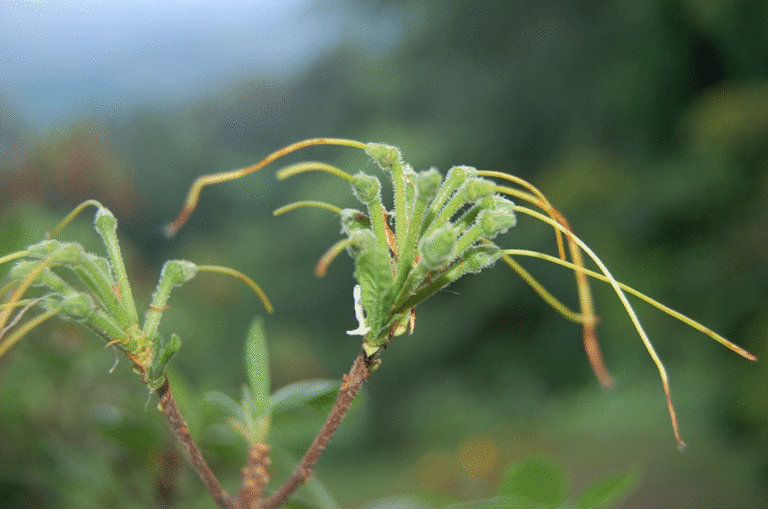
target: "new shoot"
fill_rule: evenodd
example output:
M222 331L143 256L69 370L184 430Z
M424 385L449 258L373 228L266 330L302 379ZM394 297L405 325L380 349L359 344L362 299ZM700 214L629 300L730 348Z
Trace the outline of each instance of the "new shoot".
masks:
M631 293L700 331L747 359L756 360L754 356L695 321L618 282L597 255L577 237L564 217L536 187L520 178L499 171L482 171L466 166L454 166L444 176L434 169L417 172L403 160L399 149L389 145L331 138L314 138L293 144L271 154L257 164L237 170L200 177L195 181L179 216L166 227L166 235L172 236L183 226L195 208L202 188L208 185L239 179L296 150L315 145L336 145L363 150L389 178L394 193L394 209L390 210L382 202L380 180L375 176L360 172L352 174L326 163L310 162L292 165L277 172L280 180L307 172L323 172L347 181L355 198L363 205L363 209L343 208L319 201L302 201L287 205L275 211L276 215L306 207L326 209L339 215L345 238L333 244L317 265L315 274L322 276L336 257L345 249L354 259L357 285L354 289L355 312L360 326L349 333L363 335L363 351L371 360L397 336L415 326L415 306L465 274L479 272L501 259L527 282L549 304L567 319L582 324L585 349L592 368L601 384L609 387L613 382L603 363L595 331L597 320L588 281L590 277L610 284L624 307L660 374L675 437L679 448L684 447L671 397L668 375L625 294ZM535 256L571 268L575 275L579 298L579 311L571 310L550 293L515 260L515 256ZM557 238L558 257L536 252L501 248L494 240L516 224L518 214L528 215L553 227ZM582 253L586 253L599 268L599 273L586 268ZM530 204L534 209L516 204L513 200ZM562 239L567 243L569 260Z

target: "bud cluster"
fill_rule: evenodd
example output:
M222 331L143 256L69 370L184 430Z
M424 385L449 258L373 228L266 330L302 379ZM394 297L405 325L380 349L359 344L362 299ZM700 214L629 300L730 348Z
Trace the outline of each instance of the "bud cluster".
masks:
M395 197L395 211L388 211L382 203L380 181L375 177L361 172L353 176L352 185L353 193L367 208L367 213L352 208L341 211L342 232L350 239L346 249L355 259L356 267L355 276L360 286L361 305L365 312L366 348L371 355L396 335L402 332L414 306L465 274L477 272L493 264L501 255L501 250L490 241L515 225L514 203L496 193L497 186L494 182L478 176L477 169L466 166L452 167L445 178L435 169L417 172L404 163L398 148L380 144L369 144L367 152L391 178ZM390 226L394 217L394 231Z
M160 386L165 376L165 368L170 359L180 346L180 340L175 335L168 339L162 337L156 332L172 288L193 278L198 269L196 265L188 261L172 260L165 264L143 326L139 327L137 314L121 255L116 233L117 222L109 210L100 205L93 224L107 247L107 258L86 252L79 243L45 240L29 246L11 269L10 277L20 287L34 287L42 289L43 293L35 299L24 301L31 303L19 313L15 321L29 308L36 305L52 315L79 322L128 354L134 365L134 369L141 374L152 390ZM18 298L0 306L6 312L22 304ZM87 201L83 206L95 204Z

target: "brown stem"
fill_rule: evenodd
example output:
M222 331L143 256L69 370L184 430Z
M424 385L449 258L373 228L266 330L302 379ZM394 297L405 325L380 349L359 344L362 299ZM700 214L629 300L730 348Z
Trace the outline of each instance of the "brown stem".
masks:
M190 434L187 424L178 409L175 401L171 393L169 382L167 378L157 392L160 397L161 409L171 426L175 437L182 446L192 466L207 488L210 495L222 509L238 509L234 500L221 486L197 447Z
M360 352L348 374L344 375L336 401L320 431L306 453L289 478L281 488L261 505L261 509L272 509L284 503L309 477L315 464L322 454L347 412L358 391L371 372L371 359L367 358L365 352Z
M248 460L241 473L241 487L238 496L240 509L251 509L254 503L263 501L264 490L269 482L270 476L267 469L271 463L268 455L271 450L269 445L263 443L259 443L249 449L249 455Z

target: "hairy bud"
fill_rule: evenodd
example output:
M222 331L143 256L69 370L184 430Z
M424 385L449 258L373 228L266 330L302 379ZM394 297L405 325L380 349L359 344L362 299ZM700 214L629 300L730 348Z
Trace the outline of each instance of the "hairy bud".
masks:
M447 266L456 256L457 233L453 227L444 227L436 230L421 240L418 247L421 262L428 270L439 270Z

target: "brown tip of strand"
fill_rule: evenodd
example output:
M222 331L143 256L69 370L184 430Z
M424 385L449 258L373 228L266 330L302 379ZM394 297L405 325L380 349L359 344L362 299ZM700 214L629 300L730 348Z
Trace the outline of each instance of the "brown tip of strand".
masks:
M740 347L736 346L735 347L731 349L733 350L738 354L744 358L751 361L758 361L757 356Z
M193 210L193 209L188 207L184 207L177 217L173 222L169 223L164 227L163 232L166 238L170 238L174 237L177 232L182 228L189 218Z
M585 350L592 369L595 375L598 379L600 383L604 388L609 389L613 387L614 382L606 368L600 351L595 330L594 325L584 324L583 328L584 342Z
M676 413L671 399L671 395L668 382L664 373L662 377L664 393L669 413L678 450L682 452L686 445L683 441L680 432Z
M601 371L595 371L595 375L596 375L601 385L604 389L612 389L614 386L614 381L610 374L604 369Z

